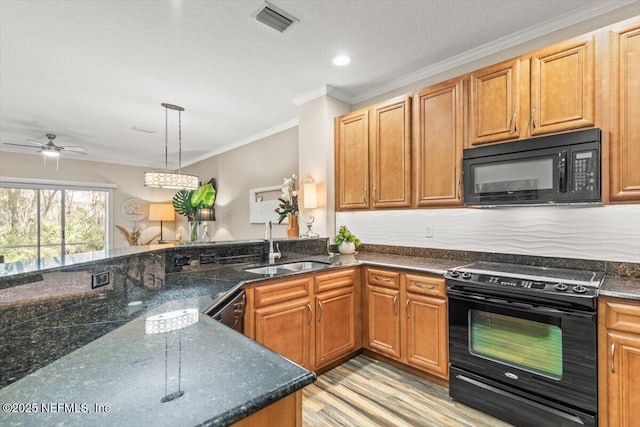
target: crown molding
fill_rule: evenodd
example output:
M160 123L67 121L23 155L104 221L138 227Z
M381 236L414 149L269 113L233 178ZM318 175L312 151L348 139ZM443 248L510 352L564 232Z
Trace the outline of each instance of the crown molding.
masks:
M298 125L298 118L285 122L248 137L221 147L204 155L191 160L183 164L182 167L189 166L199 162L231 150L251 143L294 127Z
M322 96L331 96L349 104L352 104L353 102L352 98L345 93L339 90L332 86L327 84L323 87L319 89L301 96L293 99L293 103L298 106L302 105L315 99Z

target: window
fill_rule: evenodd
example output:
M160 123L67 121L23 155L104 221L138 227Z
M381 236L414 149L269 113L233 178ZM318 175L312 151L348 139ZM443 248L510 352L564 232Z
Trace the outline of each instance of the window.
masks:
M4 263L56 257L77 253L108 249L109 235L107 226L110 222L109 214L112 190L107 188L73 185L66 183L2 182L0 186L0 217L4 219L0 224L0 254L4 256Z

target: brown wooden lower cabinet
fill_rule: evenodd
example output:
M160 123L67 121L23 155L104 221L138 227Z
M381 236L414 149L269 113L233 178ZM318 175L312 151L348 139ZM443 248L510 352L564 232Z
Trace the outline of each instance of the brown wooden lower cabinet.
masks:
M302 391L298 391L285 397L255 413L234 424L233 427L270 427L274 426L285 427L300 427L302 424Z
M356 317L356 297L353 283L349 286L322 293L316 296L316 316L315 346L316 354L315 367L321 367L355 350L356 346L356 330L360 329L355 327Z
M247 288L247 310L245 316L245 334L260 343L308 369L315 370L336 361L361 347L360 294L358 285L359 269L351 268L321 274L298 276L294 278L268 281Z
M365 326L366 336L365 342L368 349L444 379L448 379L448 343L446 289L444 278L434 275L416 274L393 270L367 268L365 275L366 279L367 325Z
M405 347L403 361L412 366L429 372L444 378L448 378L448 355L447 316L447 303L445 299L429 297L417 294L407 293L406 304L406 316L405 323L407 331L401 336L405 337Z
M310 337L312 318L311 308L308 299L304 300L295 300L256 309L255 314L255 337L256 341L297 363L307 368L311 367L310 342Z
M328 367L364 347L374 352L441 378L448 379L448 350L446 288L442 276L414 273L397 269L363 268L364 281L360 282L361 268L357 267L264 282L247 287L247 310L245 316L245 335L301 365L312 370Z
M622 427L640 425L640 302L611 298L600 298L598 311L599 373L599 425L603 427Z

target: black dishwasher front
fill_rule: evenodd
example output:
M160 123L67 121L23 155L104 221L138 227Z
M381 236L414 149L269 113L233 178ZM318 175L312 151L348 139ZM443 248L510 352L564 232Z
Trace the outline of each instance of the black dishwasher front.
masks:
M241 289L211 311L206 313L214 319L219 321L237 331L244 334L244 317L246 305L246 296L245 291Z

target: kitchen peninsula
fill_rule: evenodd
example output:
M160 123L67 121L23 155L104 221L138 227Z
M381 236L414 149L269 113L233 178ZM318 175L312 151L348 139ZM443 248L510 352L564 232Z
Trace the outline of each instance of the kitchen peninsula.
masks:
M13 412L0 414L2 425L39 425L52 423L122 425L137 419L157 425L228 425L276 405L286 405L281 411L298 411L300 400L299 390L315 380L314 373L203 315L238 288L302 274L293 272L278 276L253 274L245 271L249 266L263 265L268 244L262 240L212 244L153 247L119 250L87 260L86 255L75 263L68 259L61 265L23 267L20 272L8 272L12 265L7 264L0 280L0 298L3 334L0 401L16 404ZM279 241L284 261L313 260L326 263L326 270L342 271L346 268L388 269L440 276L447 270L476 259L571 268L588 268L608 272L600 293L639 299L637 279L623 279L615 276L638 277L637 264L576 260L368 245L355 256L327 255L326 239ZM196 308L199 315L196 324L167 334L145 334L146 319L157 314ZM91 290L92 276L110 271L110 284ZM165 402L161 399L185 393ZM29 414L28 407L17 404L34 404Z

